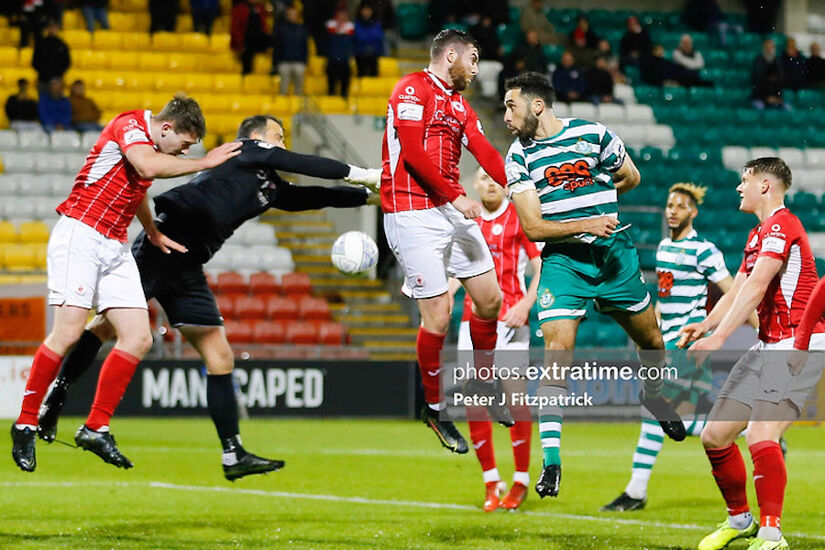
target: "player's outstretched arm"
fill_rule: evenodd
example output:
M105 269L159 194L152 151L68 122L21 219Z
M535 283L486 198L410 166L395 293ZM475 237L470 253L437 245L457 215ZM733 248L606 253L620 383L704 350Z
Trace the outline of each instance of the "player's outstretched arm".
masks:
M125 154L127 160L143 179L170 178L197 172L215 167L240 154L241 142L229 142L211 150L205 157L198 159L185 159L156 151L152 145L137 144L126 149Z
M618 219L608 215L565 222L557 222L543 219L541 215L541 204L536 190L532 188L523 190L517 193L512 193L510 197L516 208L520 223L525 234L530 241L547 241L559 239L583 233L588 233L600 237L608 237L613 233L618 223Z
M143 201L139 205L137 209L136 214L146 233L147 237L152 244L168 255L173 250L177 252L184 253L189 252L186 247L169 238L159 231L154 221L151 209L148 202L148 198L144 197Z
M613 175L613 181L618 195L621 195L633 189L639 185L641 180L640 174L635 164L628 154L622 165Z
M324 179L342 179L350 183L366 185L377 185L380 181L380 169L367 169L350 165L334 159L298 153L278 147L274 147L268 150L262 163L267 168Z

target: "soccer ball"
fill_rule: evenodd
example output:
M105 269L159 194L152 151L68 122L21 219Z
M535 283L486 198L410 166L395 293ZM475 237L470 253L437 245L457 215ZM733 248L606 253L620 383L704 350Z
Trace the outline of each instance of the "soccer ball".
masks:
M370 236L360 231L350 231L339 236L333 244L331 255L332 264L342 273L350 275L360 275L372 268L376 264L378 257L378 249L376 244Z

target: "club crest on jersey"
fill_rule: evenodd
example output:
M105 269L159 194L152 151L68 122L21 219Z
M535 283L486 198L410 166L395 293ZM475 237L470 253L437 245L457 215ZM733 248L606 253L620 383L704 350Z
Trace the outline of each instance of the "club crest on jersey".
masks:
M590 154L592 151L592 147L590 143L584 140L579 140L575 146L577 151L581 154Z
M492 234L496 236L500 235L503 233L504 229L503 225L498 223L494 224L491 230Z
M539 305L543 308L548 308L552 306L555 300L555 298L553 294L549 292L544 292L539 299Z
M465 109L462 103L458 101L452 101L451 103L454 110L458 112L463 112L466 110Z

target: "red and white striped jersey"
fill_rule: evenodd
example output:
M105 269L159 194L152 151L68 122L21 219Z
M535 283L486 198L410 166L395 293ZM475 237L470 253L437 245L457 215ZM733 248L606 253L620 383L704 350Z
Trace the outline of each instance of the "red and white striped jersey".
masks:
M465 193L459 182L458 164L462 145L472 149L475 140L485 140L481 124L475 112L459 93L451 88L441 79L425 69L402 78L396 85L389 99L387 113L387 123L382 146L382 172L381 189L382 207L384 212L393 212L428 209L446 204L447 199L418 181L407 171L404 161L405 155L397 135L397 129L404 126L421 127L424 131L423 146L430 161L438 171L461 195Z
M127 229L135 215L136 211L152 181L141 178L125 158L125 151L133 145L142 144L154 146L150 133L151 110L138 110L121 113L108 123L88 155L84 165L76 177L71 194L56 210L63 215L74 218L90 226L108 238L127 242Z
M525 281L525 272L528 260L540 256L540 251L536 243L530 241L522 231L514 205L505 199L500 207L493 213L482 210L482 216L476 220L489 247L494 261L496 273L503 297L499 320L502 320L509 309L523 298L526 292ZM466 321L470 319L471 305L470 295L466 294L462 320Z
M774 343L784 339L793 337L814 287L818 280L814 258L811 251L807 235L799 219L783 206L775 211L762 223L751 230L739 271L750 275L758 258L767 257L778 259L785 263L768 287L763 299L757 308L759 320L759 340L768 343ZM825 325L821 320L814 328L812 333L825 332Z

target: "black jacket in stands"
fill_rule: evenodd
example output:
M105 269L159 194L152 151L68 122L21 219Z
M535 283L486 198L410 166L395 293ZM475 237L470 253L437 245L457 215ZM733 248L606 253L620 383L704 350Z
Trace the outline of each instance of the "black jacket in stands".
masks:
M278 174L276 170L328 179L340 179L347 176L350 169L347 164L334 160L291 152L261 141L244 139L240 155L215 168L202 172L189 182L155 197L155 211L165 219L161 228L166 235L187 247L186 260L202 264L207 262L239 226L269 209L279 207L279 197L292 186ZM324 206L319 196L318 207ZM366 196L364 190L354 190L361 193Z

